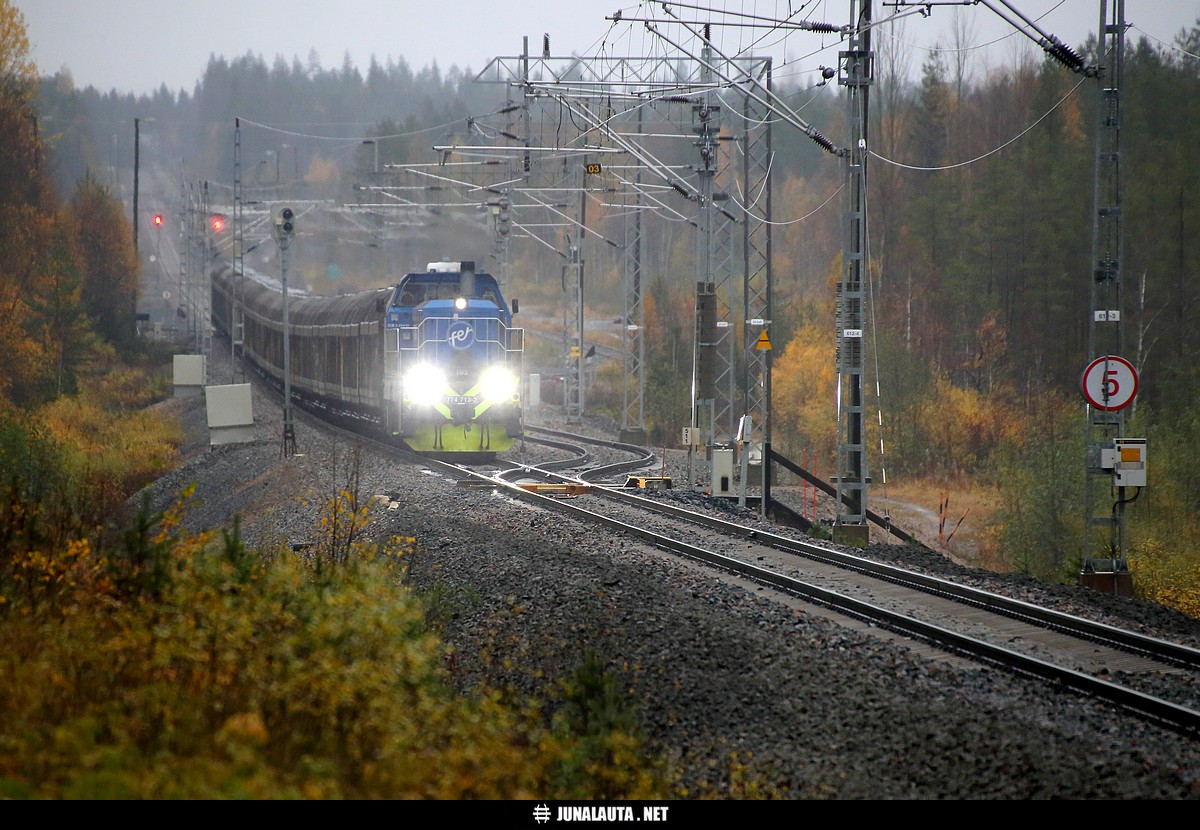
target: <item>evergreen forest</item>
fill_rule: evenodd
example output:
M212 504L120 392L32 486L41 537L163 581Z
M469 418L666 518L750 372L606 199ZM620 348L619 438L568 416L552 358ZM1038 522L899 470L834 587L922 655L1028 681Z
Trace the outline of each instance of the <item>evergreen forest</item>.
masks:
M904 49L903 32L879 39L869 115L867 406L872 411L870 472L877 478L970 481L996 490L995 547L1040 547L1023 565L1048 578L1069 579L1085 556L1082 526L1086 418L1079 377L1087 364L1097 187L1097 111L1105 84L1033 48L986 73L968 65L969 42L921 54ZM296 201L307 228L291 259L303 287L325 294L377 287L430 260L469 259L500 269L495 188L472 162L471 146L491 147L526 134L526 143L596 141L597 131L566 106L538 99L519 122L521 94L486 71L371 62L365 74L347 60L338 68L251 55L213 58L193 89L139 97L76 87L67 73L36 79L34 136L19 117L12 128L43 168L44 181L82 206L106 194L130 211L130 182L140 174L141 287L137 310L186 329L196 310L155 296L163 280L176 279L188 243L178 241L190 214L230 212L235 178L247 205ZM1148 439L1149 485L1130 510L1130 547L1146 551L1196 547L1188 516L1199 498L1191 466L1198 459L1195 361L1200 335L1190 313L1200 250L1197 245L1200 28L1193 26L1166 43L1126 37L1120 108L1123 354L1139 372L1140 391L1125 413L1128 434ZM844 165L798 129L780 122L772 127L772 438L775 451L830 472L836 467L835 297L844 242ZM509 296L521 298L526 326L560 332L566 299L565 252L572 243L582 249L584 315L618 346L624 297L621 212L606 189L570 176L571 162L534 159L525 181L552 180L586 193L538 214L517 203L504 257ZM664 200L645 222L641 269L645 312L644 423L651 443L673 447L689 415L697 251L695 202ZM847 134L843 91L782 69L773 84L786 105L831 138ZM95 251L126 291L89 293L86 270L80 296L93 325L126 337L133 267ZM13 400L24 405L70 387L72 346L65 345L52 383L47 363L15 370L4 380ZM612 360L589 375L588 409L621 422L625 377ZM250 230L246 266L273 274L276 253ZM678 141L655 152L685 172L694 162L691 143ZM14 355L29 352L28 331L9 318ZM1105 64L1094 38L1075 47L1086 65ZM530 356L554 370L562 361L552 341ZM205 255L230 256L229 225ZM734 140L720 147L728 171L740 165ZM739 208L738 182L717 177ZM721 300L736 319L741 297ZM728 136L742 127L732 116L721 127ZM149 215L166 216L165 228L150 226ZM22 313L46 315L45 300Z

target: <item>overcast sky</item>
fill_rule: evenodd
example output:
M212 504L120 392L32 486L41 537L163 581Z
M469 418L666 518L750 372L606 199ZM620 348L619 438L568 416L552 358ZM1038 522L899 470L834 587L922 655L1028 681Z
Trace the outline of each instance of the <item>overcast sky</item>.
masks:
M305 64L314 49L324 69L340 68L347 54L364 75L373 55L381 64L402 59L415 71L436 64L443 72L453 66L478 72L494 57L519 55L526 36L532 54L541 54L543 33L550 36L552 56L628 56L674 54L668 44L646 30L645 18L663 19L662 3L596 0L290 0L14 0L25 19L33 58L46 76L68 67L77 86L141 94L155 92L164 82L170 91L192 91L212 55L232 59L251 53L272 65L278 56ZM720 17L696 9L725 7L762 18L847 23L850 3L846 0L693 0L673 7L680 19L713 21L713 38L727 56L754 45L756 55L773 55L777 67L814 73L822 63L833 63L840 45L836 38L798 31L785 38L760 28L717 26ZM977 51L981 64L1007 62L1022 35L985 5L935 7L929 19L911 13L905 35L916 51L932 46L940 37L945 46L955 14L961 14L974 30L973 45L996 44ZM1074 48L1098 27L1100 0L1008 0L1007 5ZM1126 21L1132 25L1130 41L1144 35L1169 44L1182 28L1193 26L1200 17L1198 0L1126 0ZM894 10L879 0L873 4L877 21ZM609 18L620 10L626 21L614 24ZM926 53L918 51L914 66L919 67ZM993 7L1006 8L1002 0L990 0ZM666 24L654 24L665 33L672 31Z

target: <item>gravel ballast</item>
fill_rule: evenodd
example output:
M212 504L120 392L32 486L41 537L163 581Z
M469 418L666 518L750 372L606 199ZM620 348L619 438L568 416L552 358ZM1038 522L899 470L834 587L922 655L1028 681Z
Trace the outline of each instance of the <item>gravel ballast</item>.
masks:
M1200 741L1139 723L1100 704L988 669L964 669L787 606L685 561L490 491L460 487L423 467L391 460L319 429L305 414L296 416L296 455L284 456L278 403L255 387L255 441L209 447L203 398L177 398L160 405L180 415L189 439L183 464L148 488L155 509L166 508L189 483L197 486L183 520L192 532L228 525L239 514L244 538L251 544L300 546L310 540L321 498L344 488L357 468L360 496L381 496L372 534L415 536L417 543L409 577L417 590L436 588L449 609L444 638L455 654L451 672L465 691L480 682L535 693L546 680L567 674L592 650L619 679L653 746L677 762L687 797L745 795L729 783L742 767L770 783L765 794L794 799L1200 799ZM993 589L1002 584L1025 599L1088 608L1181 642L1200 642L1200 623L1150 603L966 569L928 551L901 545L872 545L865 553Z

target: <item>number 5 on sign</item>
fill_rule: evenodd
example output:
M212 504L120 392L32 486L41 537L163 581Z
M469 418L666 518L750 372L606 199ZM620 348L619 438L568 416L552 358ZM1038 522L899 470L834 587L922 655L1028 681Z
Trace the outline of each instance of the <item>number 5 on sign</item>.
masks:
M1115 355L1106 355L1093 360L1084 371L1081 380L1081 390L1084 398L1090 405L1105 411L1113 411L1122 409L1130 404L1136 395L1138 388L1138 375L1133 366L1125 359Z

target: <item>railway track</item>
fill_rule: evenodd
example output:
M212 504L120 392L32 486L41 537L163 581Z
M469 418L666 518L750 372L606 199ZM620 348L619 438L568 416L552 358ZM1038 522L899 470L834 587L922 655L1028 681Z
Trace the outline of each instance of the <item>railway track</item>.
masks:
M613 478L654 465L654 454L644 447L527 425L525 440L562 454L561 458L530 465L498 460L481 469L431 459L379 443L380 449L442 472L464 486L487 486L550 511L567 512L579 519L716 570L754 592L775 591L787 605L834 619L845 627L903 642L914 652L957 665L989 665L1115 705L1132 715L1195 738L1200 732L1200 650L1121 628L862 557L851 552L659 500L615 484Z
M603 480L652 465L653 454L639 447L532 427L528 439L565 453L563 459L537 465L499 464L497 470L478 472L452 465L445 469L465 486L491 486L552 511L562 511L613 532L717 569L754 591L777 591L788 603L838 619L842 624L894 639L903 638L912 649L938 659L994 666L1115 705L1129 713L1192 736L1200 733L1200 653L1198 649L873 560L845 550L679 506ZM613 461L613 453L631 456Z
M449 608L441 635L459 657L453 675L468 689L479 683L535 696L547 677L565 676L590 649L620 681L653 748L681 759L680 780L690 793L725 793L723 763L734 756L784 797L810 799L1163 799L1195 799L1200 755L1196 731L1134 708L1125 711L1056 681L1003 668L783 589L617 530L590 529L546 502L583 507L617 501L604 496L623 476L592 476L592 467L646 459L606 445L530 429L524 444L501 457L530 465L513 480L458 487L469 473L371 442L328 423L324 413L296 412L300 454L285 459L279 452L279 408L268 405L254 445L211 454L192 524L202 530L245 510L247 539L306 541L311 530L311 511L295 509L288 491L309 492L344 486L342 466L361 464L363 486L386 506L372 521L371 538L416 537L419 541L405 581ZM1200 646L1191 622L1141 602L1124 603L1100 594L1020 581L959 567L918 547L874 543L865 555L1030 600L1105 619L1133 619L1145 629ZM675 476L675 490L632 493L700 514L719 513L761 531L813 542L726 499L707 499L682 485L682 465L670 454L660 470ZM1196 708L1200 693L1194 672L1177 669L1113 669L1133 689L1182 707ZM532 465L581 481L591 491L574 497L514 492L522 483L554 481ZM699 525L693 547L720 555L740 553L748 538L712 537ZM164 479L160 499L167 506L194 472ZM626 522L653 531L660 518L638 506ZM259 486L245 487L245 469L274 470ZM503 464L474 471L497 477ZM879 595L867 595L866 603L884 605Z

